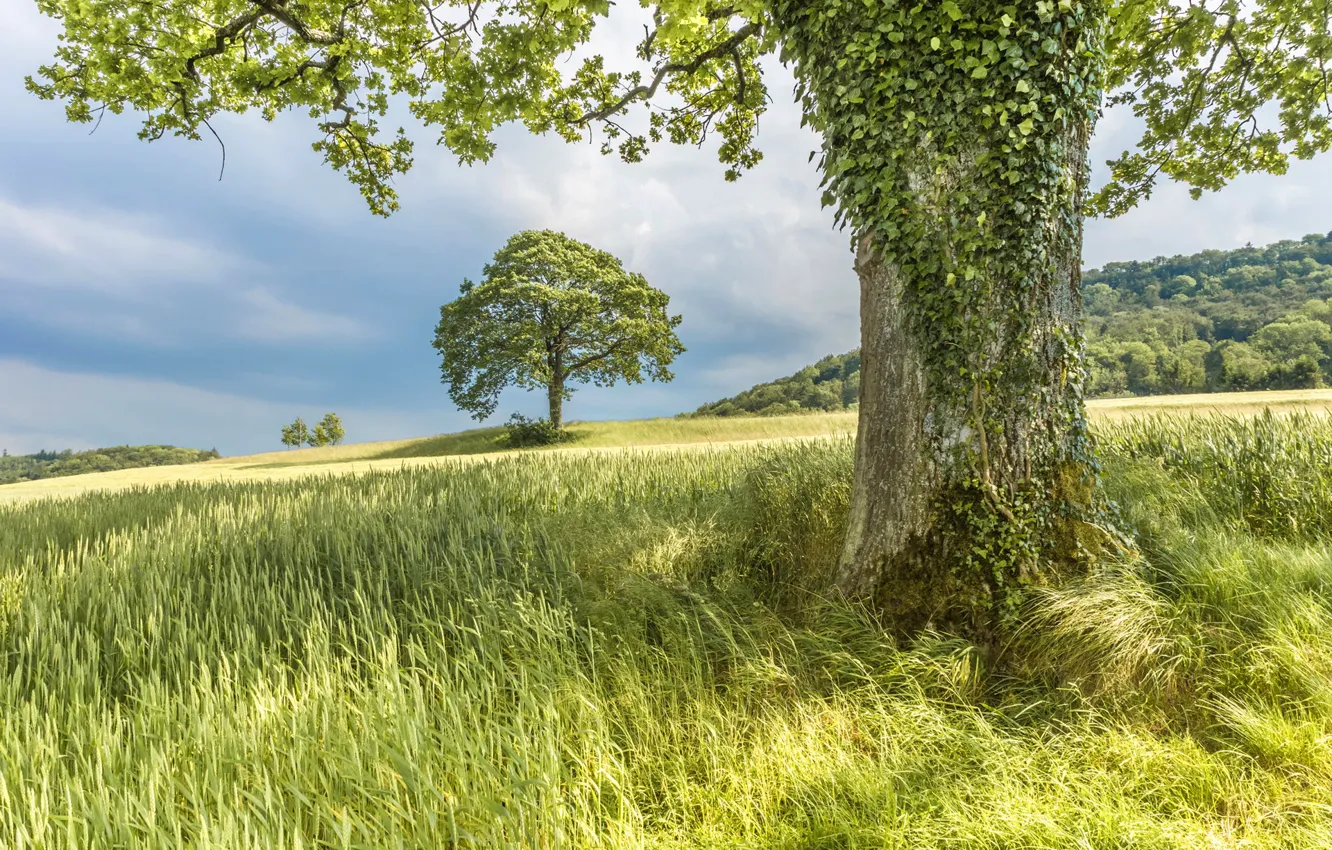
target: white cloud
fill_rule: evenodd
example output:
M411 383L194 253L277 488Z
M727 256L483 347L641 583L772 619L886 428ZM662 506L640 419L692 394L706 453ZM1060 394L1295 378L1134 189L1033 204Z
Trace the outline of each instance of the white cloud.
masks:
M761 141L766 160L735 184L724 183L714 151L659 144L644 164L626 165L585 145L569 146L555 139L532 139L515 130L502 132L496 157L488 166L461 174L443 159L420 166L439 195L464 195L466 206L490 211L506 229L552 228L611 251L672 296L672 308L685 315L684 333L721 344L778 332L787 338L768 342L782 345L809 358L855 346L858 335L858 295L847 234L833 230L832 211L820 208L819 174L806 157L819 141L799 125L799 116L793 108L775 108L765 119ZM789 74L776 66L772 86L776 98L789 84Z
M333 343L366 339L374 335L369 327L356 319L310 309L282 300L265 288L252 288L244 292L240 298L245 310L239 324L239 332L244 337L265 342L290 342Z
M252 265L241 257L187 238L170 234L164 224L149 217L132 215L121 211L77 212L53 207L25 206L0 197L0 277L0 285L9 288L38 286L46 288L93 292L125 298L143 298L155 286L212 283L238 273Z
M1332 156L1325 155L1310 161L1294 161L1286 175L1243 175L1217 193L1208 193L1195 202L1184 186L1163 179L1150 199L1120 218L1087 221L1083 264L1089 269L1110 262L1149 259L1214 249L1227 250L1252 242L1255 246L1332 229L1332 218L1327 209L1325 187L1332 186ZM1092 145L1093 185L1105 179L1104 162L1137 143L1143 125L1124 107L1110 110L1100 124Z
M774 357L741 353L725 357L702 371L701 379L713 390L717 397L729 396L760 383L764 383L794 373L811 364L812 360L798 355L784 354ZM858 345L858 340L847 345L846 349L826 352L840 354Z
M360 408L329 396L310 403L276 402L240 395L205 390L175 382L87 372L57 371L18 359L0 358L0 430L0 445L16 454L42 449L82 448L126 444L169 444L198 448L216 447L226 455L277 449L280 426L301 414L308 419L333 409L340 413L352 442L407 438L431 434L451 428L467 427L463 414L417 410L408 412Z

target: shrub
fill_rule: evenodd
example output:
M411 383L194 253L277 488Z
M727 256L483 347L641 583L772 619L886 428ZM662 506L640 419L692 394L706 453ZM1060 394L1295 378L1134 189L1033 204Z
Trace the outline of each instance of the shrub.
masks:
M505 427L506 431L505 442L509 448L523 448L555 445L572 441L577 438L569 431L556 427L547 419L530 419L519 413L514 413Z

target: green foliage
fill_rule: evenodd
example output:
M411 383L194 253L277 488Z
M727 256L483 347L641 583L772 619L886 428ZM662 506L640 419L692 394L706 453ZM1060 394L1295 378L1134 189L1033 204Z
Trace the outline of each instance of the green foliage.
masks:
M433 345L441 357L442 380L456 404L480 420L494 413L501 391L509 386L548 390L552 422L559 428L562 402L571 394L570 382L610 386L617 382L668 381L674 377L667 367L683 349L674 331L682 317L668 315L669 297L635 273L627 272L614 256L552 231L525 231L514 235L485 268L482 283L463 282L458 299L443 306Z
M339 445L345 437L345 430L339 417L332 412L326 414L314 428L309 439L309 445L318 446Z
M949 2L930 8L887 4L856 33L854 3L822 4L818 17L802 17L784 0L753 0L725 5L706 0L659 0L630 65L608 69L606 59L585 49L597 24L613 12L606 0L510 0L495 3L455 1L428 7L382 0L350 4L335 0L286 5L224 0L204 10L195 0L40 0L40 10L62 22L64 39L53 61L27 82L30 92L64 102L69 120L88 122L129 109L146 114L139 137L153 141L169 134L196 140L213 135L212 118L255 110L269 120L290 109L308 113L318 132L313 148L361 189L374 213L388 214L399 206L390 179L412 166L412 142L380 125L394 94L465 164L490 159L495 129L518 120L534 133L553 132L571 142L600 137L603 152L638 162L659 141L699 145L713 134L729 180L762 159L753 141L768 96L759 59L779 48L816 74L839 75L842 93L807 114L817 128L873 139L880 128L902 142L933 121L941 121L932 137L947 144L952 120L974 116L1013 128L1015 150L1059 110L1051 97L1067 82L1076 97L1079 82L1046 74L1105 42L1106 87L1147 123L1140 145L1114 162L1113 181L1097 197L1097 206L1118 214L1149 193L1159 173L1209 190L1246 171L1283 172L1291 155L1304 159L1328 148L1327 79L1318 71L1330 56L1318 5L1270 1L1185 7L1158 0L1099 5L1051 0L1031 9L1049 23L1090 12L1101 35L1081 42L1060 28L1029 30L1015 7ZM950 110L920 109L933 80L950 67L973 88ZM917 90L888 66L882 74L888 91L862 85L855 68L918 61L928 73ZM850 164L845 147L827 166L836 183ZM866 184L839 199L861 207L872 192ZM989 112L969 112L971 93L990 97ZM634 128L626 117L634 107L644 110L646 126ZM880 94L889 94L888 112L871 108ZM906 120L879 128L873 123L891 114Z
M1082 414L1082 340L1062 285L1076 277L1087 174L1085 151L1106 94L1131 104L1148 127L1137 152L1122 156L1092 207L1120 214L1149 192L1159 172L1209 190L1246 171L1282 172L1290 155L1309 157L1332 144L1325 106L1332 92L1324 66L1332 54L1323 7L1280 0L1224 0L1216 9L1164 0L1049 0L1007 5L961 0L924 4L854 0L657 0L631 71L607 70L605 59L584 49L599 19L612 14L608 0L456 0L428 7L396 0L315 0L305 3L175 0L40 0L40 7L65 25L56 59L27 84L39 97L64 100L70 120L89 122L102 110L145 112L144 139L171 133L197 139L220 112L308 110L323 135L314 147L361 188L373 212L387 214L398 206L389 179L411 166L411 146L403 132L385 142L377 124L396 94L466 163L492 154L494 130L512 120L575 142L603 131L603 149L633 163L660 139L701 144L714 131L730 179L759 160L753 135L767 96L758 59L777 50L793 67L805 121L821 134L825 201L852 230L863 255L892 270L924 368L931 420L938 426L927 448L963 492L981 493L1000 517L1018 497L1012 485L1001 492L989 474L987 434L997 457L1012 454L1002 441L1028 439L1005 428L1008 413L1026 410L1053 437L1030 441L1022 498L1038 504L1031 532L1041 536L1061 517L1093 506L1050 501L1069 462L1094 477ZM468 288L440 322L445 378L460 405L485 417L502 387L550 371L551 422L560 424L558 369L494 336L464 340L484 305L512 303ZM647 131L628 129L626 113L645 105ZM1193 381L1196 362L1177 363L1167 380ZM1305 380L1311 363L1304 359L1285 380ZM1160 379L1134 360L1142 381Z
M129 108L146 114L139 137L155 141L168 133L195 140L214 134L211 120L223 113L256 110L268 120L290 109L309 113L319 134L313 148L361 189L372 211L385 216L399 207L390 179L410 169L414 147L400 127L395 133L381 125L394 95L406 96L411 114L439 132L438 141L465 163L488 160L494 151L493 132L504 123L520 121L534 133L553 132L572 142L601 136L603 150L637 162L654 142L702 143L710 132L723 138L718 152L731 179L760 160L752 139L767 98L757 60L774 45L761 23L762 7L749 1L726 12L702 0L668 0L655 7L656 28L639 44L638 57L656 69L607 70L604 59L583 50L598 20L611 13L605 0L508 0L502 3L447 2L427 7L388 0L354 3L325 0L294 6L227 0L204 9L194 0L91 0L42 0L41 9L64 23L64 41L53 62L28 81L28 88L42 98L65 100L68 119L85 123ZM627 105L648 103L647 129L631 132L620 117ZM660 90L679 103L648 100ZM586 54L569 67L573 52Z
M1138 0L1113 6L1107 87L1114 92L1108 104L1128 104L1145 126L1135 150L1126 151L1110 163L1112 180L1091 200L1091 210L1120 215L1150 195L1160 175L1188 184L1195 199L1205 190L1217 190L1239 174L1251 172L1285 174L1291 158L1308 159L1332 147L1332 125L1326 105L1332 85L1323 70L1332 56L1326 11L1319 4L1272 0L1179 4L1164 0Z
M514 413L506 425L504 439L507 447L516 448L545 447L573 441L577 437L568 430L554 426L548 419L532 420L519 413Z
M199 450L166 446L151 445L147 446L123 446L95 449L77 452L70 450L55 452L42 451L27 455L10 455L6 452L0 459L0 485L22 481L144 467L195 463L221 457L216 450Z
M283 445L293 448L298 448L308 443L315 446L314 439L308 426L299 416L296 420L282 428L281 439Z
M1114 263L1084 274L1084 294L1087 316L1089 392L1094 395L1116 395L1321 387L1332 375L1332 236L1315 235L1265 246L1156 259L1148 262Z
M858 401L860 358L858 350L846 354L829 356L790 376L756 386L733 397L700 406L693 415L711 416L764 415L779 415L804 411L834 411L847 409Z
M346 435L346 429L342 427L342 420L337 413L325 413L317 428L324 430L324 436L329 445L341 445Z
M839 523L851 474L852 441L634 454L533 454L507 460L275 483L189 485L0 507L0 793L0 833L40 837L52 849L305 846L767 848L1147 847L1170 850L1215 846L1292 850L1322 846L1332 828L1332 610L1326 590L1332 569L1326 524L1257 531L1216 493L1249 491L1269 474L1250 464L1234 474L1210 442L1227 433L1275 441L1278 474L1317 493L1294 514L1332 516L1324 469L1301 446L1332 443L1327 426L1305 441L1308 422L1275 419L1265 423L1138 423L1105 437L1106 485L1140 535L1140 555L1038 598L999 675L965 641L937 633L897 645L863 611L820 599L816 585L769 603L784 576L807 577L838 550L826 527ZM1176 460L1135 447L1175 438Z

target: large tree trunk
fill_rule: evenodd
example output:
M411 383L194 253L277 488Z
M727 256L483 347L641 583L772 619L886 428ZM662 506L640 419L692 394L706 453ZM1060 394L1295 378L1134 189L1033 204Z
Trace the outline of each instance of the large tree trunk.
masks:
M873 602L890 628L907 635L931 627L963 633L991 647L1026 600L1028 590L1087 564L1091 546L1102 542L1095 471L1083 417L1079 274L1087 149L1103 86L1108 7L1097 0L998 7L983 0L918 5L770 0L786 58L794 62L805 113L822 134L826 197L856 232L856 266L860 279L860 419L850 523L835 583L845 596Z
M1086 564L1092 541L1101 542L1094 467L1083 416L1080 314L1081 203L1087 176L1087 144L1099 105L1108 12L1097 0L1071 4L1030 4L1000 9L982 0L957 0L912 8L893 2L836 4L773 0L772 10L807 113L822 133L826 196L855 230L862 317L861 389L855 475L849 527L835 583L847 597L871 601L894 630L907 635L930 627L966 634L992 647L1032 588Z
M854 486L848 527L836 586L848 597L872 600L895 630L909 635L927 627L962 632L983 640L996 635L998 609L1014 602L1013 589L1050 581L1092 529L1079 522L1093 495L1080 384L1070 370L1069 341L1079 339L1081 219L1051 210L1050 227L1040 233L1056 272L1023 295L1017 287L990 285L978 308L986 324L993 322L1000 330L985 353L991 380L962 388L941 386L928 366L929 351L902 270L884 261L870 238L860 240L855 261L861 289L861 379ZM1063 166L1080 185L1085 179L1086 127L1070 135ZM1023 540L1034 532L1041 540Z

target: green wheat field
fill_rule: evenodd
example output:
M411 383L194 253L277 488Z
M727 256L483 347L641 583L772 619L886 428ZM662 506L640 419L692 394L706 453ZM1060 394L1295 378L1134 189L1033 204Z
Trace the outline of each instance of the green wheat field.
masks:
M853 440L848 434L691 447L480 455L467 462L407 465L301 477L183 481L0 503L0 846L16 848L974 848L1332 848L1332 419L1299 411L1284 415L1164 415L1096 421L1105 483L1139 548L1077 585L1043 593L997 669L988 669L968 644L939 634L898 646L864 613L827 594L850 490Z

